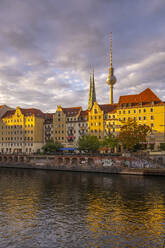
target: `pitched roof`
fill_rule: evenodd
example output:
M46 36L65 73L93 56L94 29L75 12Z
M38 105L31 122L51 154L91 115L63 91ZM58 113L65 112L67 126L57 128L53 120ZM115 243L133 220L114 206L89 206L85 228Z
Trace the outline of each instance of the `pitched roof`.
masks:
M141 94L130 95L120 96L119 100L119 104L134 103L139 103L156 102L161 102L161 101L150 88L145 89L143 92L139 93Z
M44 117L44 114L41 110L33 108L25 109L20 108L22 114L27 115L32 115L33 114L37 116L41 116Z
M33 114L36 116L40 117L44 117L44 114L41 110L33 108L25 109L20 108L22 114L26 115L24 116L29 116ZM3 118L6 117L11 116L15 113L16 109L12 110L8 110L3 116Z
M9 110L4 113L4 115L2 115L2 119L4 117L11 116L15 113L15 109L13 110Z
M80 116L88 116L88 114L89 110L84 110L83 112L83 109L80 113Z
M114 112L118 106L118 104L101 104L103 105L99 105L102 111L104 111L104 113L107 113Z
M75 116L79 113L82 108L83 107L72 107L68 108L62 108L63 112L65 113L67 117L71 117Z
M53 119L53 113L44 113L45 120L46 119Z

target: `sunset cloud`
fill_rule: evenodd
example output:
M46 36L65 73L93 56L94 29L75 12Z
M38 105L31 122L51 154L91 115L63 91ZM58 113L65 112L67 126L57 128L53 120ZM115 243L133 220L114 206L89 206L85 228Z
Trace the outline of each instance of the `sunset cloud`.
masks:
M20 106L25 107L33 106L39 108L44 111L55 111L57 105L70 106L82 106L86 109L88 98L89 76L92 65L95 69L96 91L98 103L108 103L109 91L106 81L109 63L109 35L112 30L113 34L113 64L117 81L114 91L115 101L118 101L119 95L134 93L138 93L148 87L155 91L161 99L165 101L164 81L165 77L165 38L164 25L165 19L164 15L165 3L163 0L148 0L144 1L118 0L86 0L82 1L78 0L62 1L53 0L1 0L0 5L0 28L1 32L0 39L0 104L6 104L12 107Z

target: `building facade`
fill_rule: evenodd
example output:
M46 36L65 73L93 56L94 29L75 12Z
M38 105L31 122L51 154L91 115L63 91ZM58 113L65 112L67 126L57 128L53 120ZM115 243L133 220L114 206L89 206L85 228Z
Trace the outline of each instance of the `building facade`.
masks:
M47 113L46 115L45 113L44 124L44 144L48 143L49 142L53 141L53 114L49 113Z
M1 118L0 127L0 152L3 153L9 154L14 153L32 153L37 152L37 150L42 148L44 141L44 131L43 127L44 119L44 115L40 110L32 108L33 109L23 109L18 107L14 110L10 110L5 113Z

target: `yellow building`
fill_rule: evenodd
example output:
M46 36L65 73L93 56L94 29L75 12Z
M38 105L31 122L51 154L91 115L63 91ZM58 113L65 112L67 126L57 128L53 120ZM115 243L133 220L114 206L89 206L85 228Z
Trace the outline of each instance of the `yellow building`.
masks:
M89 110L88 117L88 121L89 133L96 136L101 140L104 136L112 134L116 136L120 131L121 127L130 119L136 120L138 124L143 124L147 125L152 128L152 133L148 136L146 145L153 148L158 149L161 143L165 143L165 104L153 93L151 89L147 88L139 94L133 95L120 96L118 103L112 104L105 104L101 105L96 102L94 103L92 108Z
M31 153L35 152L43 146L44 138L43 127L44 119L44 115L40 110L32 108L30 109L23 109L18 107L14 110L10 110L8 111L2 116L0 124L0 152L3 153Z
M165 104L155 95L151 89L147 88L139 94L134 95L120 96L118 104L117 114L119 122L120 122L122 126L125 122L131 118L136 120L138 124L143 124L147 125L152 128L152 133L148 138L148 144L152 144L155 145L155 149L159 147L160 143L165 143Z
M111 114L114 113L117 107L117 104L104 104L100 105L96 102L94 102L93 106L89 112L88 115L88 121L89 133L92 135L96 136L100 139L109 134L113 132L112 131L110 128L112 124L113 126L112 120L115 120L114 119L114 115L113 115L111 120Z

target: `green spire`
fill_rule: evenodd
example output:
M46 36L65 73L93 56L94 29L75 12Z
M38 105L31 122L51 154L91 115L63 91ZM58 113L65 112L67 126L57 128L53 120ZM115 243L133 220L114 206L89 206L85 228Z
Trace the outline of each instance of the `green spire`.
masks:
M94 72L94 67L93 69L92 76L90 73L90 87L89 91L88 104L88 109L89 111L92 107L94 103L95 101L96 103L96 96L95 87Z

